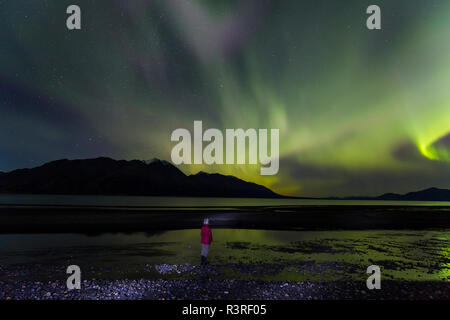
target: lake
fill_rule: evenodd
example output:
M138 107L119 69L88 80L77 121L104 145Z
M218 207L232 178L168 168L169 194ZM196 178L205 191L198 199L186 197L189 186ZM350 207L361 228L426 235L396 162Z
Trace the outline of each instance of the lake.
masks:
M370 200L331 200L309 199L287 199L243 198L223 198L177 197L132 196L109 196L87 195L26 195L0 194L0 204L43 205L68 205L91 206L126 206L149 207L220 207L247 206L254 206L313 205L373 205L406 206L450 206L450 202L432 201L392 201Z

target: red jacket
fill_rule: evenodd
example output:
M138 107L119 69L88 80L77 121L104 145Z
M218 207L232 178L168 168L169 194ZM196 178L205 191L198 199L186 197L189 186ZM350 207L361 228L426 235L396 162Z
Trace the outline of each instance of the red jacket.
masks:
M210 227L208 226L210 225L203 225L203 227L201 229L201 243L203 244L210 245L212 241L212 232Z

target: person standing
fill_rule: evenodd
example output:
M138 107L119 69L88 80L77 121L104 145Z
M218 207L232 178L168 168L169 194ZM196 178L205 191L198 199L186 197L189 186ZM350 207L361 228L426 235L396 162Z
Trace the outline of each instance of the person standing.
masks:
M201 263L202 265L206 265L207 263L206 259L209 252L209 249L212 242L212 233L211 229L209 225L209 219L205 217L201 231L201 242L202 246L201 255Z

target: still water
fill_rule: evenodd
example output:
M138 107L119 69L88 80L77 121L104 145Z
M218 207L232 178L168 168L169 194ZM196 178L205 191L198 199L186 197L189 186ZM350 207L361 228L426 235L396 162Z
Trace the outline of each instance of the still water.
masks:
M71 195L18 195L0 194L0 205L5 204L40 205L71 205L88 206L92 205L99 206L115 206L170 207L203 207L207 206L220 207L251 206L312 205L388 205L411 206L450 206L450 202L434 201L391 201L369 200L331 200L309 199L269 199L247 198L226 198L184 197L164 197L142 196L125 196Z
M302 280L306 279L331 280L366 277L365 271L368 266L374 264L381 267L385 279L405 280L427 280L450 281L450 233L443 231L388 231L384 230L366 231L279 231L228 229L214 229L213 233L214 239L209 258L211 264L218 266L227 266L236 271L240 265L248 265L244 273L235 272L228 275L231 279L252 277L276 280ZM104 270L139 270L139 277L156 277L151 272L143 275L143 266L152 266L164 264L174 265L199 264L200 250L199 230L178 230L155 233L105 234L94 236L79 234L8 234L0 235L0 267L12 268L19 266L66 266L70 264L77 264L84 268L96 268ZM255 274L256 266L263 271ZM101 272L100 277L106 274Z

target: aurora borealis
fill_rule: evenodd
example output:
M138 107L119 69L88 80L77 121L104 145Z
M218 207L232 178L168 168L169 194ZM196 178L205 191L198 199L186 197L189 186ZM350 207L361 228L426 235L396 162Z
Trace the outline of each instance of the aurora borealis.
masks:
M387 192L401 193L431 187L450 188L450 4L449 0L349 1L320 1L144 0L32 0L0 1L0 171L36 166L55 159L107 156L118 159L170 159L172 131L177 128L191 128L194 120L202 120L206 128L280 128L280 169L276 176L259 176L259 165L193 165L181 167L186 174L202 171L229 174L264 185L279 193L302 196L376 195ZM69 4L78 4L82 11L82 30L70 31L65 27L66 9ZM382 30L366 29L366 7L371 4L380 5L382 12Z

